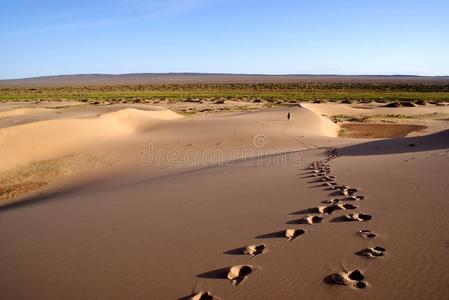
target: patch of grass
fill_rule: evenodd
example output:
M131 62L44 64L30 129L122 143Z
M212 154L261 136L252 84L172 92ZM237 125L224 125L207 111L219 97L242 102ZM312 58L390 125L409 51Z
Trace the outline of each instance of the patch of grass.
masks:
M370 116L364 115L347 115L341 114L339 115L334 115L330 118L336 123L343 122L351 122L366 123L374 119L375 120L379 120L382 122L392 122L387 119L411 119L427 117L433 116L433 114L429 115L415 115L393 114L384 114L368 115Z
M336 123L341 122L365 122L369 120L370 116L360 115L362 116L346 115L335 115L330 118Z
M346 130L340 132L340 136L354 138L388 138L403 137L408 135L409 133L422 130L426 128L426 126L409 124L343 124L342 128Z
M430 101L437 103L449 100L449 84L404 84L390 83L386 84L362 83L269 83L250 84L237 83L233 84L178 84L156 85L125 85L87 86L24 88L0 88L0 101L74 100L93 103L101 103L105 101L113 103L134 103L158 101L179 101L190 102L215 101L224 99L251 102L298 102L302 101L331 102L369 102L374 101L382 103L396 102L425 103Z
M386 119L397 118L395 119L400 118L398 119L413 118L417 116L412 115L394 114L377 114L379 115L375 115L371 116L371 118Z

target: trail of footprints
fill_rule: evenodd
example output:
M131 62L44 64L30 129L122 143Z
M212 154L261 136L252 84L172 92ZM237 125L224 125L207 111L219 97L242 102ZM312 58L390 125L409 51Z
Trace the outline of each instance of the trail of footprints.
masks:
M340 196L338 197L329 199L321 202L329 205L323 205L292 213L306 215L299 219L287 222L287 224L303 224L312 225L320 223L324 221L326 216L331 216L334 212L342 210L352 211L357 210L359 206L348 202L360 201L366 198L362 195L358 195L359 189L350 187L346 185L338 184L335 176L331 175L331 170L328 162L339 157L336 148L326 148L328 154L327 158L314 162L310 165L308 173L310 177L316 177L316 182L322 182L322 186L334 191L332 195ZM360 270L345 270L337 273L331 274L324 278L323 282L332 285L342 285L360 289L366 288L368 285L363 274ZM218 270L218 277L228 279L234 286L238 285L249 277L255 271L256 266L248 264L243 265L238 265ZM259 236L258 238L273 237L281 237L290 242L307 233L304 229L287 228L283 231ZM335 218L331 219L330 222L366 222L371 220L372 216L368 214L359 212L351 212ZM266 252L268 247L264 244L259 244L255 245L251 245L237 249L237 254L245 255L249 258L253 258ZM360 250L354 254L370 258L377 258L385 255L386 249L380 246L376 246ZM208 291L200 291L185 299L200 300L208 300L219 299ZM361 229L355 233L361 238L372 239L376 237L375 233L366 229Z

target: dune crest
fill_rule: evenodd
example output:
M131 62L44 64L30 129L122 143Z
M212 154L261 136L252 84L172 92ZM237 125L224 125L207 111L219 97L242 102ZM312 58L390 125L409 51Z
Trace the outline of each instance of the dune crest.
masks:
M321 115L320 112L312 108L310 108L308 104L301 104L303 113L301 118L307 118L307 124L304 125L307 126L308 135L318 135L330 137L338 137L339 129L340 131L340 126L336 124L329 119Z
M161 122L173 120L182 119L182 116L170 110L163 110L147 111L141 110L134 108L127 108L99 116L101 120L107 122L115 122L119 124L132 132L141 132L149 129L160 124Z

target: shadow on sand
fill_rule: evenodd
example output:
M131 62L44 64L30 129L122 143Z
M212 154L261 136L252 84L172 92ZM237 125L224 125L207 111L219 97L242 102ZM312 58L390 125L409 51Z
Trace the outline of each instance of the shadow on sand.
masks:
M102 178L92 179L88 181L75 184L63 187L58 189L46 191L41 191L37 190L30 195L26 195L18 198L12 202L6 204L0 207L0 212L13 209L34 205L46 202L60 199L68 194L81 193L88 187L97 186L101 183L111 179L113 176L112 174L111 176Z
M227 279L227 275L230 269L230 267L225 267L227 268L222 268L210 271L197 275L198 278L217 279Z
M427 151L445 149L449 148L449 129L436 133L424 136L377 140L345 147L339 148L339 153L345 156L379 155L384 154L390 154Z
M285 231L276 231L278 232L274 232L260 235L255 237L257 239L277 238L285 238Z

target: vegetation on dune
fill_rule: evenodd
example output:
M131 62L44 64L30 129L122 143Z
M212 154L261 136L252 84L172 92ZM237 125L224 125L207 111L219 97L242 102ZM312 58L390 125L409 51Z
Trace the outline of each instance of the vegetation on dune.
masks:
M204 100L221 101L228 99L255 102L265 101L274 103L278 101L286 102L309 101L341 101L348 103L355 101L400 102L411 101L421 105L429 101L449 101L449 84L433 84L413 83L409 84L397 83L309 83L293 84L295 83L251 84L235 83L237 84L179 84L157 85L121 85L89 86L22 88L0 88L0 100L5 101L23 100L27 101L50 100L76 100L80 101L139 102L150 100L188 101L192 102Z
M442 116L445 116L445 114L440 114L436 113L426 114L409 115L401 114L386 114L364 115L350 115L340 114L331 116L331 120L336 123L350 122L367 123L372 121L375 122L387 122L396 120L415 119L435 119Z
M371 117L369 116L364 115L360 116L342 115L335 115L331 117L332 121L336 123L345 122L365 122Z
M352 123L342 124L342 129L340 132L340 136L344 137L355 138L386 138L405 137L410 133L416 131L420 131L426 129L426 126L421 125L409 124L372 124Z

